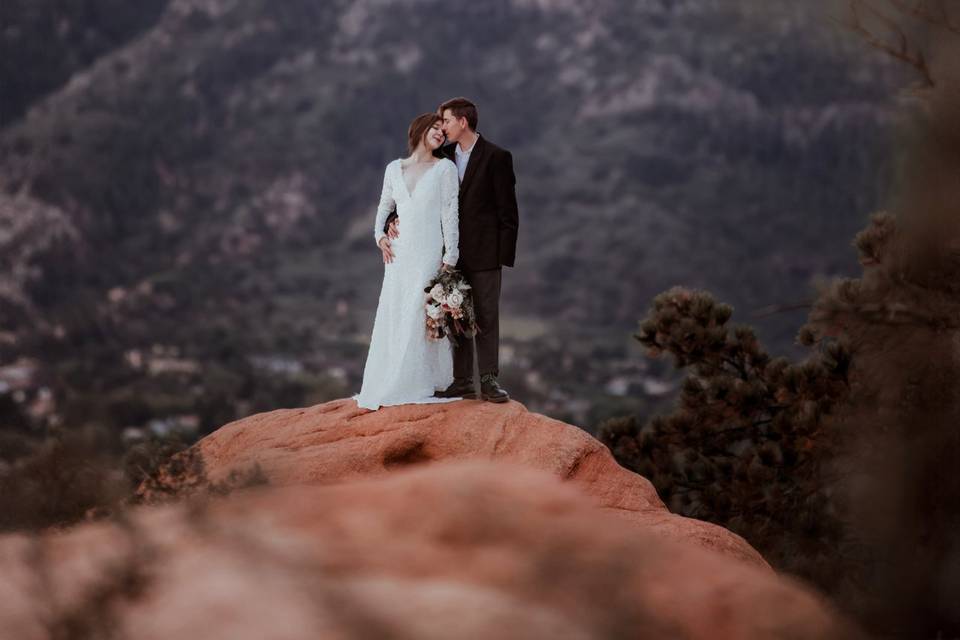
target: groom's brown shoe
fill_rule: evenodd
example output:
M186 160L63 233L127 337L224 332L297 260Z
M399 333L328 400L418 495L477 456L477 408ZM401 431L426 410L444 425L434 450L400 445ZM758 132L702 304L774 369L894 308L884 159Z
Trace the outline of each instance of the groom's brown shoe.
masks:
M496 403L502 403L509 401L509 396L507 392L499 386L496 376L491 373L481 375L481 393L484 400Z
M472 378L455 378L453 382L445 389L436 391L434 396L440 398L461 397L471 399L476 397Z

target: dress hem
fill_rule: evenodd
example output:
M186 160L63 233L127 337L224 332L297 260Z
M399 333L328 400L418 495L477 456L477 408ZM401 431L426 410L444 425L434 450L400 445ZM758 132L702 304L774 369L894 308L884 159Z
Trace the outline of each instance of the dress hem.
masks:
M407 400L391 402L392 401L382 402L374 406L362 404L358 399L358 395L355 395L350 398L354 400L359 408L367 409L373 411L377 410L383 407L392 406L399 406L407 404L436 404L463 400L463 397L438 398L436 397L423 398L412 400Z

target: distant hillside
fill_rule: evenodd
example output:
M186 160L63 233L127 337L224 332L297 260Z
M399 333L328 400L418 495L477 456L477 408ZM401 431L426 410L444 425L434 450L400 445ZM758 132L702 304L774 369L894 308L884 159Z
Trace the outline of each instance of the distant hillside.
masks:
M87 67L97 58L123 45L153 25L166 7L168 0L89 0L66 2L62 0L5 0L0 8L0 86L3 98L0 102L0 128L21 117L31 104L63 85L72 74Z
M12 339L0 344L6 357L24 353L64 367L76 357L118 364L129 350L171 344L202 364L261 353L293 354L325 368L345 368L338 392L357 383L382 269L371 238L374 208L385 163L402 153L408 120L453 95L469 95L481 105L481 133L515 153L522 224L517 267L504 275L505 320L539 325L536 335L581 341L595 335L626 337L654 294L677 283L708 288L760 329L775 351L788 350L803 311L755 319L749 312L806 299L813 278L852 270L850 239L882 194L889 71L825 28L818 10L789 3L596 0L585 2L382 0L173 0L142 35L110 49L52 94L23 106L25 114L0 128L0 227L35 228L34 251L21 251L0 239L0 260L10 274L2 320ZM118 23L135 33L131 19L113 7L96 24ZM126 369L98 385L133 384L139 373ZM18 18L34 43L48 27ZM88 368L77 363L68 367L77 384L90 382ZM576 386L574 374L554 382Z

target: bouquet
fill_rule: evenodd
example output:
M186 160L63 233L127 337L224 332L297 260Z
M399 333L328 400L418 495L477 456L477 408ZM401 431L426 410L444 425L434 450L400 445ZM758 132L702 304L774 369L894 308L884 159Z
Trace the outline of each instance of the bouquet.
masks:
M460 272L454 269L448 270L442 268L424 289L426 294L425 307L427 336L433 340L440 340L446 337L455 344L457 336L475 337L477 331L476 318L470 291L471 288Z

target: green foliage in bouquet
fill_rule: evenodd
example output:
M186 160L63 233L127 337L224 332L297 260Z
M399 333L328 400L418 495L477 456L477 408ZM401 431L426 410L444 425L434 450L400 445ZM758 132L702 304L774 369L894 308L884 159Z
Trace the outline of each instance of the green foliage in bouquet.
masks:
M672 353L677 367L689 370L674 412L641 425L635 417L615 418L602 423L597 437L609 446L620 463L650 479L673 512L718 523L744 536L779 568L786 569L798 558L826 558L836 543L841 530L821 478L833 448L820 426L848 392L847 374L850 363L848 349L839 339L822 343L820 350L803 363L791 364L783 358L773 359L762 349L751 327L727 325L733 308L715 301L709 293L675 288L656 296L650 313L635 336L647 349L650 356Z

